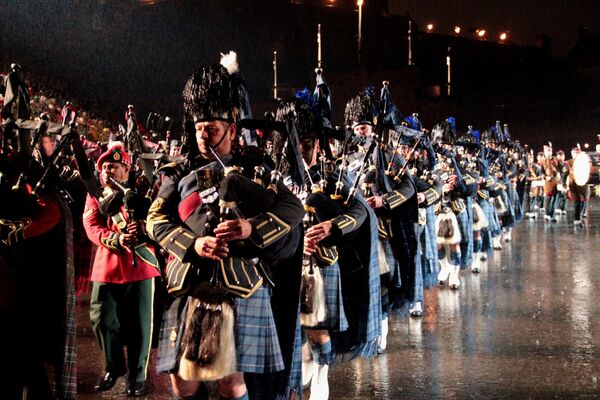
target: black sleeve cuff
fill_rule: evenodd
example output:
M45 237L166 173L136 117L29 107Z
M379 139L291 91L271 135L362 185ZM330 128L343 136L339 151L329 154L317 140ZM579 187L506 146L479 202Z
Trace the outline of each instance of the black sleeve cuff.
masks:
M392 210L397 207L404 203L407 199L403 194L397 191L393 191L382 196L383 202L386 208Z
M433 188L428 188L424 193L426 200L427 205L430 205L434 203L440 198L440 194Z
M250 238L253 243L260 248L265 248L286 234L291 231L291 227L273 213L267 212L249 220L253 227L252 233Z
M168 251L168 252L181 261L187 259L186 255L191 251L193 251L196 237L192 232L182 228L175 228L165 236L165 238L160 241L159 245Z
M353 231L357 228L357 223L356 219L351 216L347 214L342 214L332 219L332 222L335 227L343 235Z

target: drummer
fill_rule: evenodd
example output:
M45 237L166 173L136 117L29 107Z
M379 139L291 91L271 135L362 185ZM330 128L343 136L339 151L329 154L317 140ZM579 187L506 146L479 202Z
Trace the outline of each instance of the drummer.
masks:
M576 181L574 164L576 159L581 154L581 149L578 147L574 147L571 151L571 159L567 161L569 171L569 175L567 181L567 198L574 202L574 225L578 227L582 226L582 216L584 215L589 197L587 185L578 185Z

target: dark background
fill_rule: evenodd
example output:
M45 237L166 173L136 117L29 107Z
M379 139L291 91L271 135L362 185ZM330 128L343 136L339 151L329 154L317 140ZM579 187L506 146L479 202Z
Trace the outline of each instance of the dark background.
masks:
M451 33L455 25L468 29L484 27L496 38L500 32L509 31L514 42L523 45L535 45L539 36L546 33L552 40L553 53L558 56L565 56L569 54L578 40L578 26L586 26L596 32L600 30L600 0L534 0L512 1L478 0L389 0L389 9L390 13L403 14L407 12L422 26L433 22L436 31Z
M41 80L64 91L83 107L119 122L128 104L134 104L143 120L149 111L180 117L181 89L194 68L203 63L217 61L220 52L237 51L241 69L248 82L252 105L257 116L272 108L272 52L277 49L280 95L286 97L305 86L314 86L313 70L316 65L316 26L322 23L325 75L334 93L334 120L340 125L343 121L343 107L347 99L368 84L379 87L383 79L391 81L392 94L403 114L418 112L427 128L450 115L455 115L461 133L470 124L485 130L498 119L511 125L513 136L538 146L549 139L565 149L577 142L595 144L600 130L600 38L596 32L600 5L595 1L525 1L503 2L481 1L386 1L365 0L362 62L358 64L356 46L357 16L355 2L340 0L308 1L263 0L147 1L123 0L56 0L52 1L10 1L0 5L0 56L5 70L9 62L16 61ZM413 20L414 66L407 67L407 12ZM448 46L451 50L453 84L451 97L446 96L446 57ZM483 25L490 33L487 41L476 40L469 30ZM500 30L509 30L512 43L498 44L494 39ZM464 34L459 37L449 34L455 24L462 25ZM420 32L429 21L436 25L433 33Z

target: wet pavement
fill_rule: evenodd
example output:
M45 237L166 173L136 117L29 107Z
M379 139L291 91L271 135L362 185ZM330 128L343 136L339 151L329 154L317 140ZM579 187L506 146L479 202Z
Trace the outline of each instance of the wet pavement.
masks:
M330 399L600 399L600 301L597 295L600 289L600 201L594 199L588 212L590 216L584 229L574 229L571 213L554 224L541 220L523 220L513 232L513 241L491 255L478 275L462 271L460 290L436 288L426 291L424 318L391 319L388 351L373 360L358 360L339 367L330 374ZM93 392L92 387L102 368L101 356L90 328L87 301L83 298L78 302L79 389L82 399L125 399L125 381L120 382L111 392L100 394ZM167 378L150 373L149 392L145 399L171 399Z

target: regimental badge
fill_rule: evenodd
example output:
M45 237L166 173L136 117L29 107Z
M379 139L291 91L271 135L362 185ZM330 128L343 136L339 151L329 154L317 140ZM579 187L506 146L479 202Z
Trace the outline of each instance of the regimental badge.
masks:
M215 202L219 197L216 187L212 187L207 189L201 192L200 191L200 196L203 202L209 204Z

